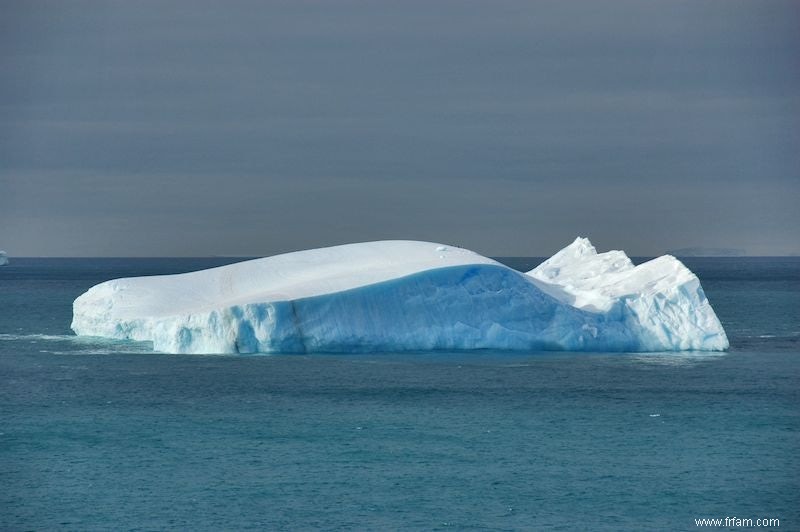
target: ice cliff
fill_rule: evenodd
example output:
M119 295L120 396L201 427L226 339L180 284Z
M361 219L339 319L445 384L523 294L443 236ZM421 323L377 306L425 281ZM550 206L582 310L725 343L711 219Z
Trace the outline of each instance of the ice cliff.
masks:
M697 350L725 350L728 340L695 275L675 258L666 255L635 267L621 250L598 254L588 240L580 238L526 275L466 249L433 243L412 241L377 241L290 253L186 274L118 279L96 285L74 301L72 329L78 334L152 342L155 350L173 353L342 352L497 349L510 350L643 351Z

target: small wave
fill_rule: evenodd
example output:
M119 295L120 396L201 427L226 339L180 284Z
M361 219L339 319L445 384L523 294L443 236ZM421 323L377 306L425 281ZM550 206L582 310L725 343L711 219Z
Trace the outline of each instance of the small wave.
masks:
M631 361L648 365L661 366L685 366L700 363L711 360L720 359L726 356L727 352L721 351L717 352L713 351L685 351L681 352L668 352L638 353L630 357Z
M34 342L39 340L46 341L71 341L77 339L78 337L74 335L59 335L37 334L12 334L0 333L0 341L30 341Z
M38 352L42 353L56 355L103 355L120 354L143 353L156 353L148 349L79 349L77 350L64 351L60 350L41 350Z
M800 331L789 331L789 332L778 334L762 334L740 335L730 335L735 338L744 339L790 339L800 337Z
M148 342L141 342L94 337L87 337L68 334L64 335L38 334L18 334L0 333L0 342L22 342L28 344L41 344L46 349L40 349L39 352L51 354L64 355L131 353L153 353L152 344Z

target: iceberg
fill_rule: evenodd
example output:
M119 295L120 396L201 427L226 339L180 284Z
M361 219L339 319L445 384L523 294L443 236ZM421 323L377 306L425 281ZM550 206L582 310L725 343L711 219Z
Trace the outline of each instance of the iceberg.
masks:
M726 350L729 342L695 275L674 257L666 256L635 266L622 251L598 253L587 239L580 238L530 272L522 273L469 250L437 243L413 241L376 241L289 253L185 274L115 279L94 286L74 301L72 329L79 335L152 342L154 350L171 353L287 353L494 349L499 350L647 351Z
M9 260L5 251L0 250L0 266L3 266L9 264Z

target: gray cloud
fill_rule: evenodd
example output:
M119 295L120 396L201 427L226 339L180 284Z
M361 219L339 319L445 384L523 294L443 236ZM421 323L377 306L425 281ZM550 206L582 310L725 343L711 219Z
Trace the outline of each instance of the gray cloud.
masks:
M580 233L592 237L600 247L623 247L638 255L684 246L741 247L758 254L799 252L800 149L797 8L794 2L586 2L282 2L24 2L3 4L0 27L0 246L17 255L168 255L265 254L299 248L379 238L417 238L453 242L490 254L548 254Z

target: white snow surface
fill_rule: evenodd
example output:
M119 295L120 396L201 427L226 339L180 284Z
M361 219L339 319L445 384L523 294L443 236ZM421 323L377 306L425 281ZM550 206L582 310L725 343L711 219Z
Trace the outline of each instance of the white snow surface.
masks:
M185 274L117 279L96 285L74 301L72 327L76 334L152 342L155 350L173 353L373 352L380 351L492 349L509 350L644 351L725 350L728 340L696 277L676 259L667 255L635 267L622 251L598 254L588 240L580 238L526 275L471 251L436 243L412 241L378 241L295 252Z

